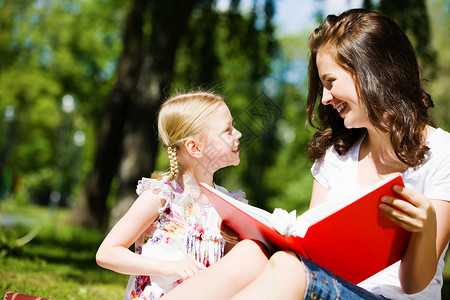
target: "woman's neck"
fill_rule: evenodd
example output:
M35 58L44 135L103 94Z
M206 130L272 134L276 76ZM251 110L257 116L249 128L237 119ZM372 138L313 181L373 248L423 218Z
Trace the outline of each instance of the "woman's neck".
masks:
M359 167L362 171L370 173L372 168L373 175L377 174L377 177L382 178L391 174L404 172L408 167L398 159L396 155L393 147L390 141L390 137L388 133L381 132L375 129L373 130L368 130L368 132L361 144L359 155Z
M366 154L374 156L384 156L387 154L394 154L394 149L391 143L389 134L384 132L379 131L378 129L374 128L375 129L368 130L366 135L362 143L361 148L365 150Z

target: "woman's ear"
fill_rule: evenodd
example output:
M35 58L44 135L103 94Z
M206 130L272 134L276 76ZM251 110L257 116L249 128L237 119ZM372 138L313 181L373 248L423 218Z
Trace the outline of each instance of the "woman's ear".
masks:
M195 158L201 158L203 153L202 152L202 147L201 143L198 142L191 138L188 138L184 143L185 149L186 147L186 152L191 156Z

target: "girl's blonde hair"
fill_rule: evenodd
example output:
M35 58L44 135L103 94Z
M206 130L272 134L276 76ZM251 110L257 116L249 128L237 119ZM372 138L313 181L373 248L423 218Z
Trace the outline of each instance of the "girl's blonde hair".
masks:
M190 138L197 140L203 139L207 132L205 122L215 109L224 102L223 98L215 94L208 92L190 92L175 95L166 100L161 107L158 116L158 128L159 138L162 143L163 147L167 150L170 164L170 170L169 181L178 177L178 165L177 152L182 146L185 141Z

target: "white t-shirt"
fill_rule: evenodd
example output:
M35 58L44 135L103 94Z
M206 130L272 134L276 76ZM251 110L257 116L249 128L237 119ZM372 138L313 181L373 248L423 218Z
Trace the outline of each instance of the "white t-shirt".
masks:
M427 140L427 145L430 149L426 162L418 167L408 169L401 175L406 187L421 191L428 198L450 201L450 133L440 129L436 129ZM324 157L314 163L311 170L314 177L321 185L328 189L326 201L333 199L338 199L351 197L361 193L362 189L359 185L357 178L357 167L360 147L363 137L353 145L346 155L339 156L334 147L329 148ZM375 294L379 294L392 299L440 299L443 281L442 274L444 267L444 256L448 247L448 243L440 258L435 276L425 290L419 293L408 295L403 292L398 277L400 261L394 264L357 285Z

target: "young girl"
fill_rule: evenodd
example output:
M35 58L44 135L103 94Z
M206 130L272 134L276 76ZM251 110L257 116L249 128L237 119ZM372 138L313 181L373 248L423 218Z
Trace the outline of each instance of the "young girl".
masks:
M158 129L160 139L168 153L170 164L170 174L159 179L142 178L137 185L138 198L129 210L112 229L99 247L96 258L99 265L117 272L131 275L126 291L125 299L157 299L182 281L213 264L223 256L225 243L218 228L218 215L196 182L204 182L224 192L228 193L224 188L213 184L213 173L219 169L232 165L238 165L240 161L238 148L241 133L233 127L230 111L222 98L214 94L202 92L174 95L162 105L158 118ZM229 194L238 199L245 202L244 195L240 190ZM135 254L128 249L134 242Z
M434 127L427 110L434 104L422 87L420 69L412 46L403 31L390 19L378 13L359 9L346 11L339 16L329 15L323 25L316 29L310 37L309 90L307 109L308 120L318 130L309 143L308 153L315 162L312 168L314 178L311 207L327 201L349 197L385 178L401 174L406 188L397 186L393 189L409 201L386 196L382 197L379 209L389 218L411 233L409 244L401 260L357 285L350 283L318 265L291 252L280 251L271 256L268 262L258 244L251 241L244 241L235 246L218 264L187 281L168 295L167 299L177 299L181 293L201 284L209 288L182 299L208 299L207 293L212 290L223 290L215 299L424 299L440 299L445 256L450 236L450 133Z

